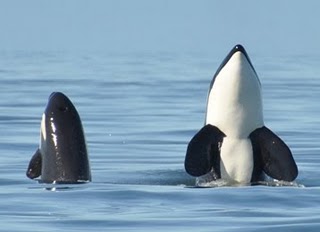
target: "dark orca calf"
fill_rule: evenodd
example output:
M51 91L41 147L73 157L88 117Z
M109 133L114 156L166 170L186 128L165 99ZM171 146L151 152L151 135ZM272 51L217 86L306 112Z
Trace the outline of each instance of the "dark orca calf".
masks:
M85 138L81 121L78 112L70 100L63 93L55 92L50 95L49 100L44 113L42 117L40 133L40 143L39 147L33 156L29 164L26 175L30 178L33 179L41 176L41 182L46 183L82 183L91 181L91 174Z
M185 161L185 168L188 173L193 176L199 177L209 173L216 179L226 180L228 182L246 184L263 180L266 174L272 178L285 181L292 181L298 176L298 170L289 148L280 138L264 125L263 117L261 91L261 85L256 72L244 48L240 45L236 45L230 52L219 67L212 80L208 93L205 126L193 137L188 146Z

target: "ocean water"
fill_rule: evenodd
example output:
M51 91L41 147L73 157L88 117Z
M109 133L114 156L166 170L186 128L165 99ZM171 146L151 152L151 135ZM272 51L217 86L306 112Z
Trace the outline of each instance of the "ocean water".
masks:
M262 82L265 124L283 139L291 149L299 169L299 175L295 182L288 185L270 186L229 186L209 188L194 188L196 180L185 173L183 165L187 143L203 125L207 92L212 77L224 57L217 57L213 54L139 53L75 53L53 52L21 52L0 52L0 78L1 82L0 101L0 231L155 231L320 231L320 67L320 57L303 56L277 57L266 57L256 54L250 57ZM38 147L40 122L49 94L54 91L64 92L73 102L80 114L86 135L93 178L92 183L79 185L47 185L26 178L25 172L30 159Z

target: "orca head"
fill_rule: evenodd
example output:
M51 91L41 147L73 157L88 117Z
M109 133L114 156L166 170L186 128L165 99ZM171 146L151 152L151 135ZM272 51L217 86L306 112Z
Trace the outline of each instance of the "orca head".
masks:
M47 105L42 117L41 126L41 138L45 140L47 139L47 134L55 134L57 130L62 131L67 130L70 126L64 127L68 122L72 122L77 124L81 123L80 118L76 109L73 104L67 96L60 92L54 92L49 96Z
M241 58L245 58L246 62L248 62L248 63L253 71L257 76L257 74L248 55L248 54L245 49L241 44L236 44L238 45L234 46L222 62L219 67L215 74L211 83L210 88L211 88L213 84L215 79L220 72L224 67L231 59L237 52L237 55L242 54L244 57Z
M66 183L70 183L86 181L91 181L91 175L85 137L80 117L74 105L67 96L60 92L53 92L50 96L45 110L42 116L40 138L40 149L43 155L42 174L42 181L47 182Z
M48 103L45 111L46 113L51 115L53 116L57 115L59 117L58 115L60 115L77 114L77 112L74 106L70 100L67 96L60 92L53 92L49 97Z
M237 44L229 53L220 65L211 82L208 94L205 124L210 124L216 126L228 136L228 132L238 137L244 136L248 136L250 132L259 127L263 126L261 87L260 81L249 57L243 46Z

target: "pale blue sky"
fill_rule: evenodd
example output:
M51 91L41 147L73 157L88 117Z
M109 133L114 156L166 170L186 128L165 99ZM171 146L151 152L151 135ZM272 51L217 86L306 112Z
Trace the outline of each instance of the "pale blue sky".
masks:
M270 0L266 1L252 0L161 0L58 0L51 1L45 0L9 0L5 1L0 0L0 50L53 50L88 51L107 51L124 52L141 51L208 52L224 53L237 43L242 43L251 53L284 54L290 53L299 54L320 54L320 1L314 0L299 1L289 0Z

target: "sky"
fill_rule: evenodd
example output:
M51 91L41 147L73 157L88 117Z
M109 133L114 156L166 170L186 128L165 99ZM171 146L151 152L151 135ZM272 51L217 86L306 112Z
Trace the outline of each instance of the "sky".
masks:
M251 52L268 55L279 54L320 54L320 13L319 15L320 1L316 0L297 1L293 0L271 0L265 1L249 0L130 0L29 0L0 0L0 50L71 51L153 52L206 52L227 53L236 43L241 43Z

